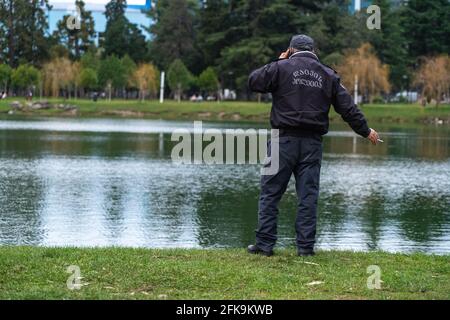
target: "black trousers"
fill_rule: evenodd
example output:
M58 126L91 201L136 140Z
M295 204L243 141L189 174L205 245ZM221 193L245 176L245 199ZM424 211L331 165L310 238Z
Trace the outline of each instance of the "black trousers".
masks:
M256 231L256 243L259 248L266 251L272 250L276 243L277 237L277 217L279 212L278 205L287 187L291 177L294 173L296 184L296 189L298 200L297 216L295 225L297 237L296 240L298 248L304 250L310 250L314 248L316 232L317 214L317 207L319 192L321 162L322 160L322 139L320 135L311 134L302 136L281 136L279 139L279 170L275 175L261 176L261 193L259 202L258 227ZM269 143L268 150L268 160L272 159L271 154L271 143ZM270 166L270 161L265 164Z

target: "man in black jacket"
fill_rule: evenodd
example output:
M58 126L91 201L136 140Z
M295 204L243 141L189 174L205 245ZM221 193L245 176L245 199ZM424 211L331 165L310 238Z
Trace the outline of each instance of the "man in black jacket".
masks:
M291 176L295 175L298 200L298 210L296 223L297 243L299 256L307 256L314 255L314 249L316 230L317 205L319 192L320 171L322 158L322 136L329 131L329 106L333 105L335 109L357 134L369 139L375 146L380 140L377 132L369 127L363 114L354 103L352 97L341 83L339 75L331 68L321 63L315 53L313 39L305 35L299 35L292 38L289 49L281 55L278 60L252 72L249 78L249 86L252 91L263 93L272 93L273 99L271 114L271 127L279 130L279 171L275 174L261 177L261 193L259 203L258 228L256 232L256 244L248 247L248 253L271 256L277 239L277 226L278 204L287 187ZM271 159L271 145L269 144L267 159Z

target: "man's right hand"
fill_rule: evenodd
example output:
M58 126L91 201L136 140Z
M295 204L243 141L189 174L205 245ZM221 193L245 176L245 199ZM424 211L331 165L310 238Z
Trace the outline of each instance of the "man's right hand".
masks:
M280 55L279 59L286 59L290 57L292 50L290 47L289 49L288 49Z
M368 137L366 138L369 139L372 143L373 145L377 145L379 142L379 138L380 140L379 134L374 129L370 129L371 131Z

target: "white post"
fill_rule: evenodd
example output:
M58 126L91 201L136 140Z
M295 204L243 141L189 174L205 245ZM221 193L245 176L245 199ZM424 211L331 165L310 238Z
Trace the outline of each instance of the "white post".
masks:
M361 0L355 0L355 12L357 12L361 10Z
M164 94L165 72L163 72L165 71L161 72L161 77L160 94L160 103L163 103L164 101Z
M358 104L358 75L355 75L355 81L354 96L354 103L357 104Z

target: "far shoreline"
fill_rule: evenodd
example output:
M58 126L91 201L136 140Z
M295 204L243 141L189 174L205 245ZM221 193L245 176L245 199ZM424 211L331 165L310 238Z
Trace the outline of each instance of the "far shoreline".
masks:
M42 99L51 107L36 109L27 107L24 99L9 98L0 102L0 116L4 119L12 118L16 116L25 117L98 118L181 120L189 121L198 120L221 122L248 122L269 123L271 103L263 103L234 101L212 102L183 102L179 103L172 100L167 100L162 104L155 100L144 101L130 100L100 100L96 102L85 99L73 99L69 100L57 99ZM437 107L425 107L415 104L367 104L360 107L370 123L378 124L382 123L400 125L407 125L416 124L446 126L450 125L450 105L441 105ZM339 115L332 109L330 113L330 123L342 122ZM23 107L20 109L11 107L12 102L17 102ZM34 98L33 103L38 105L42 101Z

